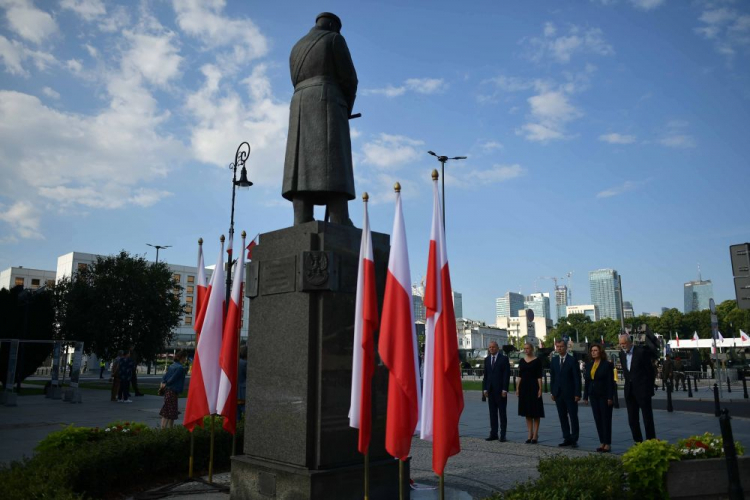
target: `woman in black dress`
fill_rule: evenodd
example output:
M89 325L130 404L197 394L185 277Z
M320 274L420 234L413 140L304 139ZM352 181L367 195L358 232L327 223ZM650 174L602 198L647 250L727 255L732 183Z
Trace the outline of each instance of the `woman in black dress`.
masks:
M519 361L519 377L516 388L516 395L518 398L518 414L525 417L528 431L528 435L527 444L536 444L538 441L538 435L541 418L545 417L542 396L542 367L541 360L534 356L534 346L527 342L524 346L525 357Z
M613 400L615 387L614 382L614 370L612 364L608 361L606 351L598 344L592 344L589 349L590 361L585 365L584 372L585 384L583 398L583 403L591 405L592 410L601 446L596 449L597 452L611 452L611 446Z

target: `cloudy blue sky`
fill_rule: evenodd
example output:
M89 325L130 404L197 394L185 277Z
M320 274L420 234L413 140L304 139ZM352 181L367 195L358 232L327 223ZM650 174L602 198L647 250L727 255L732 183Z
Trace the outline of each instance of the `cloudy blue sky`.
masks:
M448 248L455 288L464 294L464 316L494 322L494 299L508 291L552 291L552 281L537 278L574 272L570 282L575 303L589 303L588 271L612 267L623 275L625 300L632 300L637 313L682 306L682 282L697 278L697 266L714 283L716 300L734 298L728 245L750 240L748 210L750 179L750 2L743 0L414 1L212 1L0 0L0 270L12 265L55 270L57 256L73 251L107 254L123 250L155 257L147 243L173 246L159 255L171 263L194 265L198 236L206 240L207 263L215 260L219 235L228 229L231 188L229 164L242 140L253 146L248 168L255 187L238 194L236 226L252 235L291 225L291 205L279 197L291 88L288 66L289 51L324 9L339 14L361 83L355 110L364 116L352 123L357 193L370 192L372 230L390 233L393 219L393 182L402 183L413 282L425 273L431 209L431 169L440 166L426 151L470 159L448 165L446 180ZM361 201L350 203L353 221L361 225Z

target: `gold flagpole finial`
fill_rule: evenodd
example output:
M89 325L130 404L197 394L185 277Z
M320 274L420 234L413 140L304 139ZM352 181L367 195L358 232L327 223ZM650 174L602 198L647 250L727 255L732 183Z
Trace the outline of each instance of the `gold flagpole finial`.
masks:
M434 180L438 180L439 176L438 170L434 169L432 171L432 179Z
M222 234L220 237L220 242L223 243L224 243L225 240L225 236Z
M394 189L396 193L400 193L401 189L401 186L399 182L396 182L394 185Z
M369 201L369 196L367 192L364 192L362 196L363 202L366 203Z
M201 236L198 240L198 244L201 245L203 244L203 240Z
M243 230L241 234L241 236L244 240L246 237L246 232Z

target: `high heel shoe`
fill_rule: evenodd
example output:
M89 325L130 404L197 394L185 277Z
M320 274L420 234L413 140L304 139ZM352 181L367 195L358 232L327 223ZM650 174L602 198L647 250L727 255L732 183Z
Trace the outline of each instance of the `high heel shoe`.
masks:
M530 438L526 440L525 443L526 444L530 444L532 443L532 439Z
M532 439L531 442L531 444L537 444L537 439Z

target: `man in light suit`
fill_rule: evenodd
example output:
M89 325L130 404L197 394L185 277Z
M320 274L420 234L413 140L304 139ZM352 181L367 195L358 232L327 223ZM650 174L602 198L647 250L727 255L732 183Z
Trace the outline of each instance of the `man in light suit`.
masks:
M507 418L507 398L510 375L510 364L508 358L501 353L497 342L491 341L488 347L489 354L485 359L483 385L483 394L488 402L491 429L490 436L485 440L490 441L498 440L498 414L500 418L500 432L499 441L506 442Z
M564 440L559 446L579 447L577 443L579 436L578 403L581 397L581 381L579 364L572 355L567 354L567 341L561 340L555 342L555 348L560 358L552 358L550 363L551 385L551 398L556 404Z
M651 399L654 394L654 381L655 377L653 365L651 361L652 356L647 348L633 345L630 335L624 333L618 337L621 350L619 355L625 381L624 392L628 415L628 421L634 441L638 443L644 441L640 426L639 412L643 415L646 439L656 439Z

